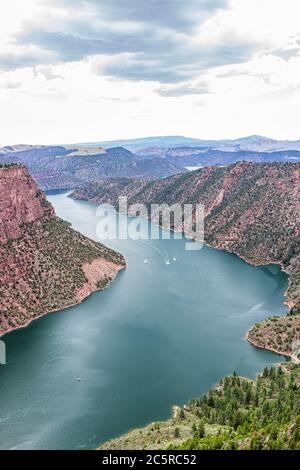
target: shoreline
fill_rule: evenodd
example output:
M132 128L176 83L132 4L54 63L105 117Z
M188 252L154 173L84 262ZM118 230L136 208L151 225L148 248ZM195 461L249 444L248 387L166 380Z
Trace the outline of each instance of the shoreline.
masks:
M261 346L260 344L250 338L249 335L251 329L249 330L248 330L246 335L245 338L252 346L258 349L266 350L271 352L285 357L291 359L293 363L298 364L300 363L300 360L294 356L290 353L286 351L279 351L274 348Z
M0 339L2 339L7 335L15 331L27 328L31 323L47 315L60 312L65 310L69 308L75 307L81 304L89 297L94 293L102 291L109 287L111 283L115 281L120 271L126 268L126 265L120 267L117 271L115 276L102 288L96 288L92 289L78 301L67 305L60 308L51 310L40 314L34 317L29 320L23 325L18 326L9 328L8 330L0 334ZM81 287L84 287L85 283L84 285Z

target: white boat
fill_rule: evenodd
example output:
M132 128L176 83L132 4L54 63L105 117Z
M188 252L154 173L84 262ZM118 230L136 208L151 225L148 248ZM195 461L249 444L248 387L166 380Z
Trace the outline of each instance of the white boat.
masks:
M177 260L177 258L175 257L173 257L173 261L176 262Z
M144 264L147 264L148 262L148 260L146 258L144 261Z
M166 262L166 265L170 265L170 261L168 259Z

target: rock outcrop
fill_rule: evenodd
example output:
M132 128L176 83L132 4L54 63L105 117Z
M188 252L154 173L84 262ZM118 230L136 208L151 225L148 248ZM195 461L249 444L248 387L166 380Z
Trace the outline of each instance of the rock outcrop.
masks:
M56 216L53 208L37 185L29 175L25 167L12 165L0 168L0 335L13 329L24 326L34 319L48 312L61 309L80 302L93 291L103 289L125 265L125 260L121 255L71 229L69 225Z
M21 146L16 148L12 147L0 150L0 164L7 164L12 163L25 165L33 177L42 189L49 189L72 188L85 184L97 178L103 178L115 176L123 176L146 179L160 178L187 170L176 164L176 160L172 161L160 157L148 158L138 156L124 148L119 147L104 149L100 147L64 146Z

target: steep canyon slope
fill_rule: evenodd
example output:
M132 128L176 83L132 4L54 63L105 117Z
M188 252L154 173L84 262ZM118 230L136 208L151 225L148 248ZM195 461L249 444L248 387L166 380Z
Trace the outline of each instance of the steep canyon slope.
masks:
M208 167L184 174L175 175L165 179L156 181L139 181L123 178L116 178L105 180L99 180L75 191L71 197L88 200L95 204L108 202L118 206L118 195L127 195L129 205L140 203L150 206L150 204L190 204L203 203L205 208L205 241L213 247L234 253L255 265L273 263L279 263L290 276L290 284L286 297L293 312L299 311L300 301L300 165L295 163L282 163L254 164L246 162L240 162L227 167ZM173 228L177 230L182 229L182 224Z
M121 255L87 238L70 228L68 224L56 216L53 208L35 182L29 175L25 167L13 165L0 168L0 335L13 329L24 326L34 319L48 312L61 309L79 302L93 291L104 288L125 265L125 260Z
M121 147L110 148L106 149L99 147L53 146L15 146L0 149L0 164L18 163L27 166L31 174L42 189L50 189L73 188L91 181L97 178L103 178L115 176L125 176L135 178L151 179L165 177L185 170L175 163L160 157L141 157Z

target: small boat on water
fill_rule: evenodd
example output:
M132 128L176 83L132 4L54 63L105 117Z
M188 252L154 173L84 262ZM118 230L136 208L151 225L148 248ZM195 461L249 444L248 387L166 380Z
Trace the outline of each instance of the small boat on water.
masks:
M144 261L144 264L147 264L148 262L148 260L146 258Z
M77 378L77 381L80 382L83 380L81 378Z
M173 257L173 261L176 262L177 260L177 258L175 257Z
M166 265L170 265L170 261L168 259L166 262Z

